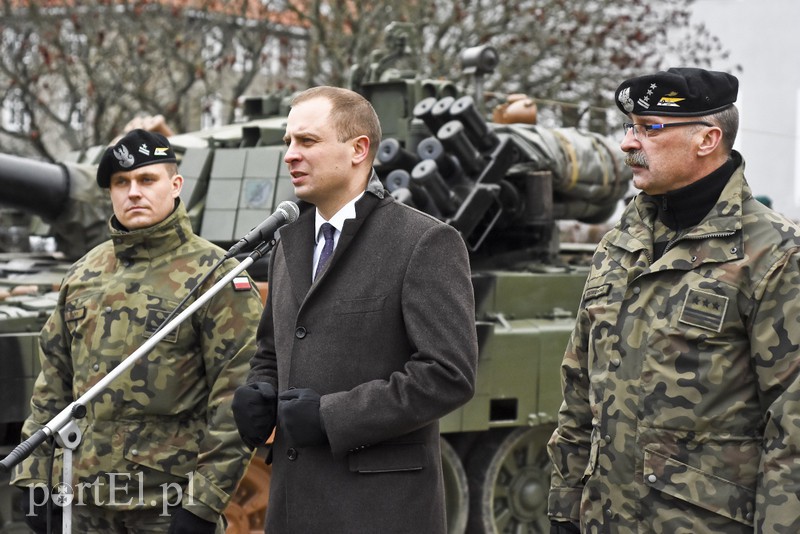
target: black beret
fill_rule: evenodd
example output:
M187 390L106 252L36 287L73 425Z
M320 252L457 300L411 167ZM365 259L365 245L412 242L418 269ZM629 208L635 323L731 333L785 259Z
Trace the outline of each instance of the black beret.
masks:
M110 177L117 172L131 170L151 164L177 162L175 154L168 140L161 134L141 129L134 129L128 133L115 144L107 148L100 161L97 171L96 179L99 186L107 189L110 185Z
M624 114L669 116L700 116L712 114L723 110L736 102L738 87L738 79L731 74L697 68L671 68L666 71L627 80L618 87L615 94L615 103Z

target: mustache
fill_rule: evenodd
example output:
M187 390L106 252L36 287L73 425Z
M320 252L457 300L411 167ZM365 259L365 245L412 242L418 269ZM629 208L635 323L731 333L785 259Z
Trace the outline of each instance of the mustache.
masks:
M647 159L645 155L642 151L636 150L627 153L625 159L625 164L628 166L633 166L642 167L647 169L649 166Z

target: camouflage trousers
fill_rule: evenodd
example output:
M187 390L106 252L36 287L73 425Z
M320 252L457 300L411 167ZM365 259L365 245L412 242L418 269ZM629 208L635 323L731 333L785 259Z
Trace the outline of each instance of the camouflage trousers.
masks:
M75 534L162 534L168 532L172 516L171 514L163 514L160 508L137 510L116 510L85 504L72 506L72 529ZM216 534L225 534L224 518L220 517L216 530Z

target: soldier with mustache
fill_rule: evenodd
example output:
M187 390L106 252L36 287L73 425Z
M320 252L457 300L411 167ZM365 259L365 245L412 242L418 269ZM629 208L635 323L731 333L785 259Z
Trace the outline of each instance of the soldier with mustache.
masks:
M732 149L738 128L737 79L730 74L694 68L673 68L622 82L615 95L618 108L628 117L621 145L640 193L629 203L620 220L597 247L574 328L562 365L564 402L548 449L554 466L548 507L554 533L595 532L621 533L646 532L797 532L800 527L800 308L800 228L754 198L746 180L742 155Z

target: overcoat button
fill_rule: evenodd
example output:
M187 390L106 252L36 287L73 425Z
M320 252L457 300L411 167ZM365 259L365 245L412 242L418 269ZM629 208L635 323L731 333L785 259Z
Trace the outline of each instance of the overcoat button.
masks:
M298 327L295 332L296 338L301 339L302 339L306 336L307 332L305 328L303 327Z
M287 456L290 461L295 461L298 455L297 450L293 448L289 448L287 451Z
M637 287L633 287L632 292L637 295L639 294L641 290L640 287L636 286Z
M93 365L92 369L95 371L99 371L100 367L97 363Z
M656 482L657 481L657 477L653 474L649 474L651 475L648 475L648 482L652 483L651 484Z

